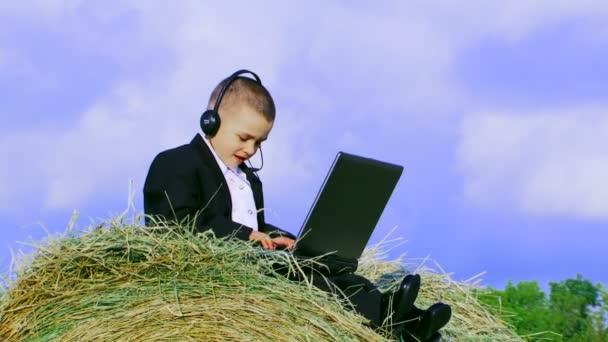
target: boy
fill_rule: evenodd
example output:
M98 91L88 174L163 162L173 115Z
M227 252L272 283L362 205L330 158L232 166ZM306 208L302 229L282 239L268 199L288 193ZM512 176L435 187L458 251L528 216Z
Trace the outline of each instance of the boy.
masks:
M146 214L169 220L195 219L195 228L200 231L211 229L219 237L232 235L238 239L258 242L265 249L285 248L292 249L296 237L290 233L265 222L262 185L253 168L246 166L244 162L254 155L260 146L268 137L275 119L275 107L271 96L255 73L241 69L218 84L210 98L207 111L202 114L200 123L204 136L197 134L190 143L159 153L151 164L144 186L144 207ZM329 284L318 277L313 278L314 285L329 292L335 287L342 290L353 304L352 308L369 319L371 327L379 327L386 316L391 314L400 321L410 321L395 327L395 335L402 335L407 341L414 336L421 341L438 341L440 336L437 331L447 323L451 314L450 307L439 302L425 311L418 309L413 305L420 285L420 276L411 274L404 278L397 291L383 294L367 279L351 273L329 274ZM251 74L254 78L243 77L242 74ZM392 313L387 311L389 307L395 308Z

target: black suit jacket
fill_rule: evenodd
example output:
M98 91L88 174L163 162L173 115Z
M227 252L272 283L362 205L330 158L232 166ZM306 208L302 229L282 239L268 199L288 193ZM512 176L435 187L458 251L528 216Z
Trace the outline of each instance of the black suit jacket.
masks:
M224 176L214 156L201 136L197 134L189 144L184 145L161 152L155 157L150 167L144 186L144 209L145 213L164 220L180 222L184 220L194 220L194 226L197 231L203 231L211 229L217 237L224 237L232 234L239 239L247 240L253 229L236 222L232 221L232 202L230 192ZM280 236L286 236L295 239L292 234L272 225L265 223L264 211L259 209L264 209L262 184L258 177L244 163L239 166L245 173L251 185L257 210L258 231L268 233L271 237ZM150 224L150 219L146 216L146 224Z

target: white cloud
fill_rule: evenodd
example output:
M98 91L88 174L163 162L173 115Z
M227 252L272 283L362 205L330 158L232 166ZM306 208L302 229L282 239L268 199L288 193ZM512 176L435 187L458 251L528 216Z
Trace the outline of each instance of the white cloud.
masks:
M500 206L505 205L515 206L527 212L540 215L562 215L589 218L608 218L608 132L608 109L582 107L568 110L560 110L529 113L512 113L490 112L468 116L464 120L462 128L462 139L459 149L459 161L465 176L465 192L468 198L480 205Z
M543 5L461 2L447 1L437 5L414 5L398 1L372 8L345 7L324 2L276 3L272 5L179 1L168 6L160 3L136 1L100 5L78 1L59 2L40 1L26 5L0 5L0 14L30 20L61 33L61 37L96 55L103 55L127 69L146 59L140 55L155 50L166 54L166 61L157 69L144 74L114 75L111 91L99 93L71 124L48 131L38 128L5 133L0 140L0 159L14 157L12 166L0 170L1 201L20 206L35 192L51 208L72 208L94 199L98 192L122 186L130 178L135 178L141 187L149 162L157 151L188 142L197 129L198 117L214 84L236 68L247 67L258 72L280 103L278 123L265 150L267 159L263 177L271 180L286 165L299 172L293 179L301 184L307 183L313 168L326 168L318 164L315 151L336 147L318 145L317 138L328 134L323 129L335 103L331 90L349 89L348 95L358 96L352 106L363 109L360 114L371 115L365 109L404 111L410 109L457 107L463 105L463 97L450 75L451 64L461 49L488 35L520 37L546 22L573 15L600 15L605 6L592 2L542 1ZM22 60L32 81L44 72L43 56L31 56L17 50L10 60ZM360 133L350 131L345 126L345 134L336 144L351 144L363 138ZM381 117L386 126L401 130L403 126L395 120L416 120L412 117ZM287 191L279 182L270 182L271 191ZM372 80L364 95L355 91ZM116 25L122 20L133 21L133 27ZM281 85L288 79L290 89Z
M200 6L194 13L188 4L169 15L163 9L151 7L140 9L142 24L149 30L140 34L132 44L147 45L150 39L166 48L174 59L169 73L160 72L154 82L117 75L111 93L98 95L97 100L71 124L52 131L28 129L4 134L0 139L0 155L12 161L11 165L0 172L3 208L8 210L31 201L32 192L49 208L77 208L110 188L123 194L128 178L135 178L138 186L142 186L145 172L155 153L163 149L187 143L198 130L198 115L206 104L210 90L229 72L243 66L251 67L260 73L265 83L271 83L281 62L279 46L284 45L276 35L281 32L275 22L259 22L256 15L250 16L246 12L234 13L234 22L257 29L243 32L214 17L214 12ZM286 164L296 166L303 162L299 156L286 149L295 147L279 142L266 149L267 155L274 156ZM118 61L128 60L133 49L119 50L115 46L101 45L98 52L111 56ZM294 127L282 121L282 130L291 134L279 133L287 140L306 128L307 122L300 122ZM81 35L75 30L75 40L85 45L92 33L88 32ZM59 16L64 12L54 9L51 14ZM158 27L159 23L165 23L167 27ZM75 16L69 10L67 17ZM302 150L311 150L301 145ZM215 9L221 12L229 9ZM247 61L252 65L243 65Z

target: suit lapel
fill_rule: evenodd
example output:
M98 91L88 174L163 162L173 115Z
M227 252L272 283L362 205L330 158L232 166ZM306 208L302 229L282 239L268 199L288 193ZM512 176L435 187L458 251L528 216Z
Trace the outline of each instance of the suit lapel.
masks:
M262 186L261 182L255 173L243 162L239 167L246 175L249 182L251 186L254 198L255 205L258 210L257 217L259 230L263 232L263 228L265 220L263 206L264 206Z
M263 202L262 197L262 186L261 182L257 176L253 172L249 167L243 163L238 167L245 173L248 180L251 186L257 208L260 208Z
M232 210L232 201L228 185L222 172L215 158L200 134L196 134L190 144L197 153L196 153L201 159L204 165L209 167L210 170L212 170L213 183L216 184L216 188L221 185L220 193L222 193L227 199L228 206L230 209L230 213Z

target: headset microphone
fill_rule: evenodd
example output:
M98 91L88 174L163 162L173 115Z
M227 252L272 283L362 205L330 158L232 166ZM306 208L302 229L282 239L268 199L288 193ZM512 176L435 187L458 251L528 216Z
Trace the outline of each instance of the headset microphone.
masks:
M254 168L251 163L249 159L248 161L249 165L252 172L256 173L262 169L263 167L263 155L261 146L260 144L259 150L261 158L261 166L258 168Z

